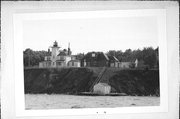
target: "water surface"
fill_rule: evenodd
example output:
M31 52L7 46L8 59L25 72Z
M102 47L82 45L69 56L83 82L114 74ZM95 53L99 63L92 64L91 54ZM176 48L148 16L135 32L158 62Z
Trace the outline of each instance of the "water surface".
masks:
M26 94L25 97L25 108L28 109L62 109L81 108L97 108L116 107L120 107L139 106L158 106L160 103L160 97L146 96L84 96L70 95L52 94L50 95L46 94Z

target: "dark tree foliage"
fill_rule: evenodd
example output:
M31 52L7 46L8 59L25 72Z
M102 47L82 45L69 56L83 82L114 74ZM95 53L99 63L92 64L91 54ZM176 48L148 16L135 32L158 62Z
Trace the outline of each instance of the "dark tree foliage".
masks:
M78 53L76 56L77 59L80 60L84 57L84 53Z
M141 50L139 49L131 51L133 50L129 49L128 49L123 52L120 50L117 51L113 50L109 50L111 51L107 52L107 55L113 56L117 57L118 60L124 62L134 62L137 58L139 61L143 61L144 63L144 65L148 65L151 69L152 68L158 65L158 60L159 62L158 55L158 48L154 49L151 47L146 47L148 48L144 48Z
M27 66L34 66L39 65L39 62L44 61L44 57L48 55L48 52L46 51L34 51L28 48L29 49L27 49L23 52L24 60L24 64L25 68Z

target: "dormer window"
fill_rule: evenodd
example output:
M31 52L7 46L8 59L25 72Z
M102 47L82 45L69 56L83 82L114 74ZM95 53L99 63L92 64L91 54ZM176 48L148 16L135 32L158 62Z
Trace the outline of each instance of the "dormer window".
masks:
M92 57L95 57L95 53L92 53Z

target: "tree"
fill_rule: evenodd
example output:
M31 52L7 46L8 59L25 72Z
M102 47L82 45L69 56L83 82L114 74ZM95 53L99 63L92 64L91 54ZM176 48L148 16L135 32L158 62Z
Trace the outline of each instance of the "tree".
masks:
M156 65L157 61L156 52L152 47L147 47L149 48L144 48L142 52L143 52L143 57L144 55L143 59L145 64L149 66L151 68L152 68Z
M151 47L147 47L143 48L143 50L137 49L138 50L133 50L133 51L130 49L125 50L125 52L120 51L122 50L114 51L116 50L110 50L108 53L107 51L107 55L112 56L118 57L117 58L118 60L124 62L133 62L137 59L143 61L145 65L147 65L151 68L152 68L158 65L158 48L154 49Z
M84 53L78 53L76 56L77 59L80 60L84 57Z
M114 50L110 50L107 54L110 56L116 56L116 51Z
M23 52L24 65L25 67L30 66L34 66L39 64L39 62L43 61L45 56L49 55L48 54L48 52L46 51L34 51L29 48L27 49Z

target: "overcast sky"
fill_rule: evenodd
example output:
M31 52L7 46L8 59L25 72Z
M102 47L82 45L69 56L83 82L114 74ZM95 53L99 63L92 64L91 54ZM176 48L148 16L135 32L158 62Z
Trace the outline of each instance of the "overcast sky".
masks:
M106 52L110 50L120 50L124 51L126 49L141 49L144 47L152 47L156 48L158 45L158 30L157 21L156 17L127 17L125 18L102 18L80 19L71 19L43 20L25 21L23 24L23 43L24 51L26 48L30 48L34 50L48 50L48 47L53 45L53 42L56 40L59 46L63 49L68 47L68 43L70 42L71 48L73 54L80 53L86 53L92 51L101 51Z

